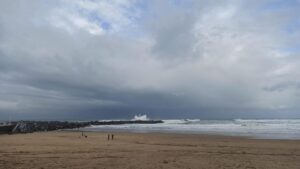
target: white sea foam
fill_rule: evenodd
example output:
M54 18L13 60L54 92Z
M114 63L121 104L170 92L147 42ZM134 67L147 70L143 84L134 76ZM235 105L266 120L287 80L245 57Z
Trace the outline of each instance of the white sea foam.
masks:
M166 132L187 133L202 134L200 133L211 134L217 134L239 136L246 136L264 138L292 139L300 139L300 119L289 119L283 120L279 119L249 120L240 119L230 120L211 120L189 119L184 119L180 120L175 119L171 120L163 120L164 123L152 124L135 124L113 125L107 125L93 126L84 129L96 131L111 130L127 131L136 132Z

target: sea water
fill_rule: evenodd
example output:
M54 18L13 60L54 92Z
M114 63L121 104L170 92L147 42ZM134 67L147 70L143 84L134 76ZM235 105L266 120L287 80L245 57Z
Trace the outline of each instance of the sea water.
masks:
M83 130L88 131L99 131L140 132L144 133L151 132L174 133L180 133L203 134L223 135L234 136L244 136L256 138L269 139L300 139L300 119L270 119L258 120L254 119L248 120L243 119L225 120L211 120L189 119L182 119L176 120L163 120L163 123L153 124L135 124L113 125L106 125L92 126L84 128Z

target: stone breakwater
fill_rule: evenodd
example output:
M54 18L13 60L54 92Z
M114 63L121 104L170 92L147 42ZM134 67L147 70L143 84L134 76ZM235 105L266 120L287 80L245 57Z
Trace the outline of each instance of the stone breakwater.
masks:
M130 120L126 121L127 120L119 120L115 121L114 120L110 121L99 121L79 122L58 121L19 121L11 123L15 126L13 127L12 131L7 131L7 133L29 133L39 131L50 131L64 129L73 129L87 127L93 125L111 125L132 124L148 124L163 123L163 121L161 120L133 120L135 121Z

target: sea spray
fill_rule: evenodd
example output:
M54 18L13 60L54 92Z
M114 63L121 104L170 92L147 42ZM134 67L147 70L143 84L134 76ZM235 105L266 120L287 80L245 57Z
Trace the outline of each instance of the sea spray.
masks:
M135 115L133 119L131 120L135 121L139 120L144 121L149 120L149 119L146 114L142 114L144 115L138 114L140 115Z

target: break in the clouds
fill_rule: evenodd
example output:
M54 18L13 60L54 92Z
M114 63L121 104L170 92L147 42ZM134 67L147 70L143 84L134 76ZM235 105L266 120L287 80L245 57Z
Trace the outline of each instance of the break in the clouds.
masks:
M137 113L146 113L153 118L283 118L300 118L300 103L300 0L267 0L247 1L225 0L208 1L176 0L155 1L137 0L78 0L30 1L14 0L1 0L0 5L0 119L6 120L10 117L18 119L76 119L127 118Z

